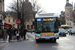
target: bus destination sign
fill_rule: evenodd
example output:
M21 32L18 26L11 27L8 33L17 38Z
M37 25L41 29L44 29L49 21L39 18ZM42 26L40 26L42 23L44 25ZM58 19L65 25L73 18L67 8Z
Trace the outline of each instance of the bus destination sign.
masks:
M43 21L54 21L54 18L49 18L47 19L43 18Z

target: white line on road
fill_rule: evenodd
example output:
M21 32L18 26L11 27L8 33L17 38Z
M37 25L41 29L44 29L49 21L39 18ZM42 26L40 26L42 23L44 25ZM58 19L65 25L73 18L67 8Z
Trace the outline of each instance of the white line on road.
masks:
M57 40L69 40L71 39L65 38L60 38Z

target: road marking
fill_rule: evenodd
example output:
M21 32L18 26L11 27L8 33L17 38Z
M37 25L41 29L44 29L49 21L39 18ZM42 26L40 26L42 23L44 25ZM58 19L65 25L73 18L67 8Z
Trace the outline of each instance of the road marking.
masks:
M57 40L69 40L71 39L65 38L60 38Z

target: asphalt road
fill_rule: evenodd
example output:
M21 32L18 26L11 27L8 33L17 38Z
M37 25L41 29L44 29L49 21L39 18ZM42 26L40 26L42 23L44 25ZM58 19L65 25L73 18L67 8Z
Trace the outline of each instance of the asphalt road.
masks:
M75 35L70 36L72 35L68 35L65 37L60 37L57 41L56 43L53 43L49 41L43 41L39 43L36 43L34 39L30 38L28 39L30 40L25 40L20 42L14 41L7 44L3 49L4 50L75 50ZM32 36L33 36L33 35L32 34Z

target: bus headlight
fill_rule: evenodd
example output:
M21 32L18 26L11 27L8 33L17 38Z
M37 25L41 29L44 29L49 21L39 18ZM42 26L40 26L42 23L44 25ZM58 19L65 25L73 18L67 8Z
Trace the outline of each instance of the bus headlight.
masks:
M35 38L38 39L40 35L35 35Z
M57 34L54 36L59 37L59 35Z

